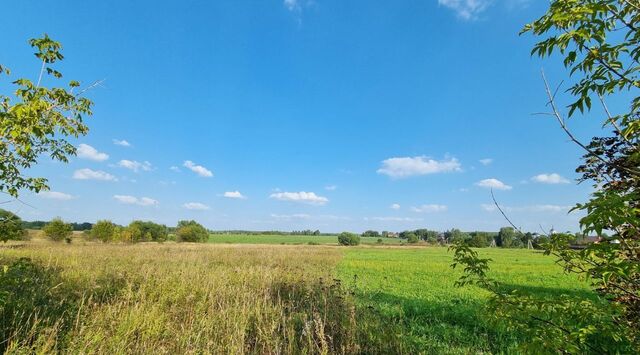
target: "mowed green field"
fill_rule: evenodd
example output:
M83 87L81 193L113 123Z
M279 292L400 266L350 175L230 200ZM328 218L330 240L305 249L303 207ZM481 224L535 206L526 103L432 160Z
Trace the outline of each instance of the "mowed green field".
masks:
M0 352L4 349L11 353L55 352L78 353L362 353L449 354L517 352L517 344L527 340L498 327L489 325L484 317L485 292L475 287L456 288L452 285L461 273L450 269L452 255L443 247L376 246L345 247L321 245L281 245L148 243L135 245L115 245L77 241L69 245L39 241L9 244L0 248L0 267L7 267L0 277L0 292L13 291L14 298L0 309ZM562 273L550 257L529 250L483 249L480 254L494 258L492 276L514 288L551 297L563 293L590 297L586 284ZM17 280L31 280L16 290Z
M338 244L337 236L317 236L295 235L271 235L267 234L263 235L231 234L211 234L209 238L209 243L244 244L279 244L296 245L309 244L336 245ZM395 238L361 238L361 244L378 244L378 239L382 240L382 244L400 244L402 240Z

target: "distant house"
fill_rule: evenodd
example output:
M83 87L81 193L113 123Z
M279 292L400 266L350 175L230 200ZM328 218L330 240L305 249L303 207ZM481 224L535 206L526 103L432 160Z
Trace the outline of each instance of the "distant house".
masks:
M399 233L395 232L387 232L386 237L389 238L397 238L399 237Z

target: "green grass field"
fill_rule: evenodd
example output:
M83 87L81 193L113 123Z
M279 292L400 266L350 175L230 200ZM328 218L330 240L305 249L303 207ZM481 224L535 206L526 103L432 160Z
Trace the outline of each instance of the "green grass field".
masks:
M211 234L208 243L245 244L276 244L299 245L313 243L328 245L337 245L338 243L337 236L316 236L294 235L257 235L235 234ZM397 238L361 238L361 244L378 244L378 239L382 239L382 244L387 244L391 245L396 244L400 244L401 240Z
M264 353L421 353L425 354L514 353L518 343L526 340L499 327L489 326L482 315L487 295L476 287L457 288L452 285L460 274L449 267L452 257L445 247L380 246L343 247L324 245L281 245L148 243L135 245L113 245L76 240L70 245L40 241L7 244L0 249L0 293L10 291L9 301L0 308L0 352L5 348L10 353ZM553 296L561 292L588 297L590 293L586 285L563 273L550 257L528 250L484 249L481 254L495 259L492 276L521 291ZM299 238L294 235L283 240L270 236L264 239L277 244ZM244 236L242 242L254 244L259 236Z

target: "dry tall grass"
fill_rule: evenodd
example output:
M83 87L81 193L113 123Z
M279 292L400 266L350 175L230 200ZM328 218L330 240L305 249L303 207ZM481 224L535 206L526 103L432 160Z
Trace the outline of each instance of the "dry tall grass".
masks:
M0 249L0 279L0 292L5 292L5 304L0 307L0 352L4 349L11 353L167 353L234 353L288 354L301 353L351 353L394 346L394 342L379 338L377 344L359 331L356 321L359 317L348 294L333 276L334 267L341 258L341 250L330 247L148 244L144 245L66 245L50 243L28 243L21 247Z

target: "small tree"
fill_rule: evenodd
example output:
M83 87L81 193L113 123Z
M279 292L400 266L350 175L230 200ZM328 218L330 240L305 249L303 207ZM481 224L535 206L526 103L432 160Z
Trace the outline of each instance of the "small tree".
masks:
M360 237L356 234L348 232L343 232L338 235L338 241L340 245L349 246L355 246L360 244Z
M61 241L63 240L70 244L71 241L71 236L73 232L72 226L69 224L64 222L61 218L57 217L47 224L43 229L43 231L48 238L54 241Z
M0 208L0 241L6 242L9 240L21 240L25 238L26 232L22 225L22 220L18 216L11 212Z
M496 242L498 246L506 248L509 248L513 246L516 235L514 228L510 227L504 227L500 229Z
M176 234L178 242L198 242L202 243L207 241L209 237L209 233L205 227L193 220L189 221L184 220L179 222L177 227Z
M414 233L408 233L407 236L407 242L413 244L418 243L419 239L417 235Z
M90 233L91 238L97 239L106 242L113 240L115 236L117 230L117 226L109 220L99 220L93 226Z

